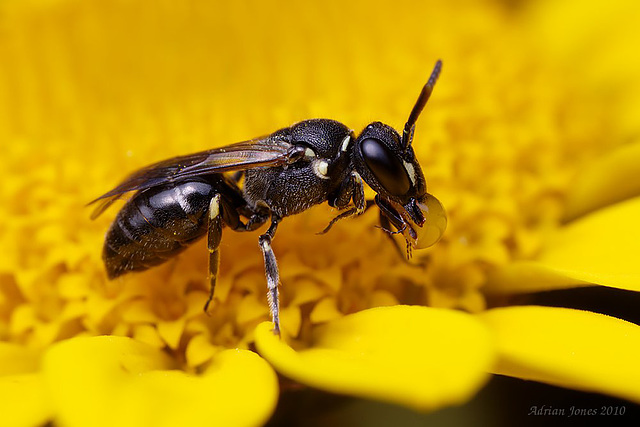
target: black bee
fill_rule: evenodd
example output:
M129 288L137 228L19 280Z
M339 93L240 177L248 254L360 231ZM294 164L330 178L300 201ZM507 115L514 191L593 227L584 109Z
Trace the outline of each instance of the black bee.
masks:
M356 137L353 131L337 121L326 119L306 120L263 137L223 147L162 161L136 171L115 188L90 203L100 202L91 218L96 218L122 195L132 191L136 192L121 209L106 234L102 257L110 280L131 271L141 271L160 264L175 256L204 235L208 236L210 293L205 312L213 297L219 263L219 245L224 225L236 231L254 231L270 219L270 227L258 240L263 254L268 288L268 299L275 333L279 333L278 268L271 244L278 225L284 217L296 214L325 201L343 212L331 221L324 233L338 220L359 215L374 203L380 208L381 227L391 234L402 234L407 244L407 256L412 248L424 248L438 241L446 226L446 216L440 202L428 193L424 176L411 145L416 121L430 96L441 69L439 60L412 110L402 134L382 122L372 122ZM365 201L363 181L377 193L373 201ZM244 174L244 185L239 184Z

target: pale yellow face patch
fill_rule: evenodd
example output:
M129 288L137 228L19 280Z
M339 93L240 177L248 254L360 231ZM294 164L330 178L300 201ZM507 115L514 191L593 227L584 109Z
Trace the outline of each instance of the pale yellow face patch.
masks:
M410 179L412 184L415 186L417 181L416 174L414 166L410 163L405 161L403 161L404 166Z

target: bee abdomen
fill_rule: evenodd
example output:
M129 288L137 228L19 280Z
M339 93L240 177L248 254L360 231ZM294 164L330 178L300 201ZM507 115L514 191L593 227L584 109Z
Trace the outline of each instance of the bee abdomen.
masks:
M153 188L136 194L123 206L107 233L103 250L103 258L109 279L112 279L130 271L141 271L162 263L181 252L191 243L204 235L207 229L207 212L210 200L213 196L213 185L203 181L193 181L175 185Z

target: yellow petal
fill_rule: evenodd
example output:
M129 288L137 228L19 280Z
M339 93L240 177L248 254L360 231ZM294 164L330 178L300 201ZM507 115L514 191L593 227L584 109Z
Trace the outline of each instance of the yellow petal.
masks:
M134 427L149 425L162 427L189 426L261 426L268 420L276 405L279 391L276 374L266 362L255 353L244 350L226 350L215 356L211 367L200 377L186 374L180 371L155 371L146 373L124 390L117 402L118 410L114 425L128 425Z
M209 334L202 333L192 337L187 346L185 353L186 362L189 367L196 367L210 360L216 352L216 347L211 342Z
M126 304L122 316L122 320L131 323L141 323L146 322L151 323L157 321L157 315L154 313L149 300L134 300Z
M112 402L120 392L121 384L131 377L150 370L171 368L171 362L161 350L123 337L102 336L104 337L74 338L60 343L52 347L43 357L43 372L51 390L52 397L60 424L67 426L79 426L88 425L103 426L112 425L113 408Z
M36 372L39 365L40 355L38 351L10 343L0 342L0 404L1 424L11 426L29 426L42 425L52 417L52 410L42 378Z
M316 329L313 347L297 352L272 333L272 325L267 322L260 324L256 330L256 345L260 353L282 374L304 384L332 392L397 403L419 410L428 410L467 401L485 381L493 359L493 352L487 330L470 315L450 310L413 306L395 306L370 309L338 319Z
M291 291L293 295L289 305L293 306L294 305L298 306L310 302L316 301L326 294L326 290L316 282L303 277L297 278L292 276L291 281L295 281L296 285ZM288 283L283 278L283 283Z
M593 164L585 168L570 188L566 205L566 219L572 219L591 211L633 197L640 195L640 142L621 146L607 155L599 159Z
M640 334L640 326L619 319L595 313L570 309L532 306L492 309L479 315L495 333L498 357L495 373L577 389L605 393L636 401L640 401Z
M282 332L288 336L293 337L297 337L300 331L301 323L302 320L300 307L296 306L291 306L284 308L281 312L281 318Z
M23 374L25 375L6 376L0 377L0 410L1 424L5 426L20 427L28 427L44 425L52 416L52 410L45 386L40 376L36 374Z
M172 321L159 321L157 325L157 330L160 336L167 344L170 348L175 349L179 346L181 337L185 327L186 319L185 317L180 317L179 319Z
M237 321L242 324L259 318L265 316L269 314L269 307L254 294L250 294L243 298L239 304Z
M133 338L137 341L150 345L157 348L162 348L166 345L159 335L157 329L153 325L149 324L143 324L139 325L132 326L133 332Z
M640 251L640 228L637 223L640 216L640 198L635 198L591 214L563 228L553 240L548 243L536 261L520 261L507 265L490 276L486 290L501 292L530 292L596 284L636 291L640 291L640 269L638 265L638 255Z
M370 303L372 307L378 307L387 306L398 305L399 303L395 295L388 291L382 290L373 291L370 297Z
M310 319L312 323L319 323L324 322L338 318L342 316L342 313L338 310L337 305L337 300L333 297L326 297L318 302L313 309L310 314Z
M44 358L44 372L53 397L58 424L66 426L159 426L262 425L270 415L276 403L278 392L276 375L266 362L254 353L248 351L230 350L222 352L214 357L211 367L201 376L189 375L181 371L173 370L171 361L162 351L127 338L119 337L73 338L52 348Z
M0 376L21 374L35 372L38 367L40 355L37 351L18 345L10 343L0 342Z

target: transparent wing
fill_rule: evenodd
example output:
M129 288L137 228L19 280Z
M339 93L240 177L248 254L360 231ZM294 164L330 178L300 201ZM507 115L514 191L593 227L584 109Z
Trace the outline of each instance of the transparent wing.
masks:
M145 167L133 173L112 190L91 201L89 205L98 203L90 218L95 219L121 196L126 193L133 191L139 191L165 184L208 174L245 170L252 168L281 166L295 162L301 155L300 149L288 142L268 136L267 137L241 142L223 147L168 159Z

